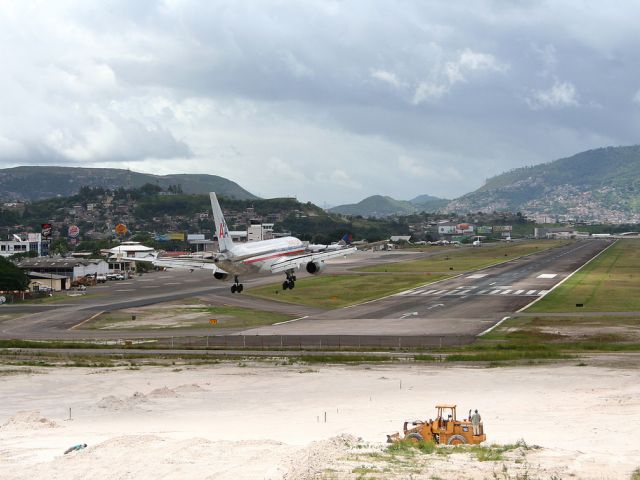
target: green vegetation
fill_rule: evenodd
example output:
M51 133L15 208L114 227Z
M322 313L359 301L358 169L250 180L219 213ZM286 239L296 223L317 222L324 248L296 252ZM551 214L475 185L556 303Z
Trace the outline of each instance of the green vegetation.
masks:
M336 308L351 305L378 298L446 278L446 275L381 275L358 274L354 275L323 275L302 279L296 282L295 290L282 291L279 284L247 289L247 294L259 297L299 304L328 308Z
M358 215L366 217L379 217L391 215L405 215L422 211L436 211L440 208L446 205L449 201L426 195L421 196L411 201L399 200L394 199L388 196L375 195L366 198L356 204L351 204L341 205L331 208L329 212L355 216Z
M122 311L104 314L82 326L83 329L106 329L129 330L192 328L211 328L213 335L216 330L227 328L248 328L276 323L292 319L291 315L230 306L163 306L156 308L147 308L128 312ZM210 319L216 319L218 324L210 325Z
M601 312L613 312L640 311L640 295L638 295L638 285L640 285L640 242L633 240L620 240L597 258L587 265L565 282L527 310L527 312L578 312L582 311ZM584 307L575 307L581 303Z
M29 284L29 280L27 276L23 271L10 261L3 257L0 257L0 291L5 290L13 291L14 290L26 290Z
M640 480L640 467L636 469L632 473L630 479L631 480Z
M363 268L362 271L371 272L448 272L452 271L457 272L478 269L507 260L511 260L529 254L566 244L566 241L554 240L544 240L527 242L505 243L489 247L473 248L462 248L458 250L433 256L418 260L379 265Z
M325 355L303 355L296 357L299 361L310 364L333 363L359 363L384 362L393 361L392 357L388 356L374 355L376 356L360 355L330 354Z

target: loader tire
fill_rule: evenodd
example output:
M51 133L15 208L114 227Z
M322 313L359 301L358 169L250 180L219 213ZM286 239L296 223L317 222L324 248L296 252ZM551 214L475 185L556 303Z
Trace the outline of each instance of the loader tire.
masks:
M454 435L450 437L448 441L448 445L462 445L467 443L467 442L464 436L460 435Z
M418 442L420 442L424 441L424 440L423 436L419 433L413 432L406 436L406 439L411 440Z

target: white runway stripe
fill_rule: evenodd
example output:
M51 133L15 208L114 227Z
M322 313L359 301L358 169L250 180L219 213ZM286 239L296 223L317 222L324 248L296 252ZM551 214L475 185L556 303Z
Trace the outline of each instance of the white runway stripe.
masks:
M540 296L544 295L550 291L548 290L540 290L538 294L538 296Z
M527 291L526 295L532 295L536 293L538 291L536 290L530 290L528 291Z
M502 289L497 289L490 292L491 295L497 294L502 291L500 290Z
M508 294L513 290L505 290L500 294L503 295Z
M482 290L478 292L479 295L484 294L490 290Z
M518 290L514 293L517 295L519 295L525 291L523 290Z

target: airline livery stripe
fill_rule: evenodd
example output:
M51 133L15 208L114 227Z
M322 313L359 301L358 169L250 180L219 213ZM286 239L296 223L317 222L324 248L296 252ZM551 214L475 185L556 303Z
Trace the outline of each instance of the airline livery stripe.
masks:
M285 252L275 253L271 255L265 257L257 258L253 258L243 261L243 263L248 264L264 261L276 258L294 255L301 254L305 252L304 248L297 250Z

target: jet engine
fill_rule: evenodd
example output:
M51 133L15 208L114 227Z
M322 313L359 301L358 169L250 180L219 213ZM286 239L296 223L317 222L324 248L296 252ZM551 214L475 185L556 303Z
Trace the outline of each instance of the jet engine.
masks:
M214 278L218 280L224 280L229 276L227 275L229 274L218 271L215 271L213 274Z
M315 261L317 262L311 262L307 263L306 267L306 271L310 274L318 274L323 270L325 269L326 265L324 262L319 262Z

